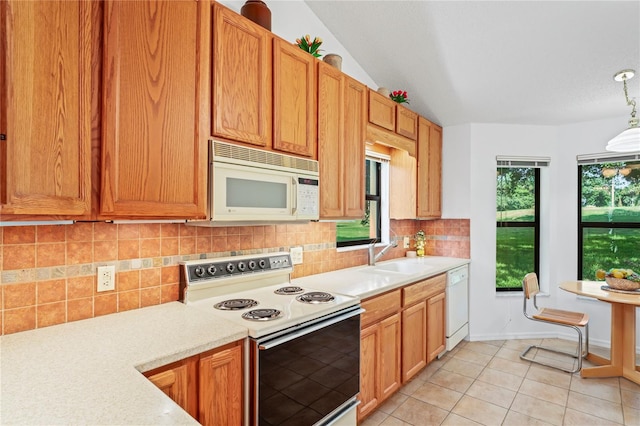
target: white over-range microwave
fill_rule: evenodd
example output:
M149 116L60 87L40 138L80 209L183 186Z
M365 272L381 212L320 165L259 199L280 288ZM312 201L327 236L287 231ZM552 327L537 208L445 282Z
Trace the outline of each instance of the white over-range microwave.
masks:
M189 222L193 225L208 226L224 226L236 224L257 224L285 222L299 222L319 219L319 174L317 161L282 154L271 151L250 148L213 140L210 144L209 185L209 221Z

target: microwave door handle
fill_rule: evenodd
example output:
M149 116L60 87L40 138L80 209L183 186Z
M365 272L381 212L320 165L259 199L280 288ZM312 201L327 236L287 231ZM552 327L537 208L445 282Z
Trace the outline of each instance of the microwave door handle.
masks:
M291 211L292 214L296 214L297 210L297 177L292 177L292 183L291 187L292 189L291 198L291 202L292 206Z

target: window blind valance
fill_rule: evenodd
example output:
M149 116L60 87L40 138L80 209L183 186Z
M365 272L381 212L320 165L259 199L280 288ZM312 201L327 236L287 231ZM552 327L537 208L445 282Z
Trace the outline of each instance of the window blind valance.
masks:
M588 164L596 164L616 162L640 161L640 153L621 153L605 152L603 153L580 155L577 156L577 162L579 165Z
M537 168L544 167L548 167L550 162L550 157L539 157L517 156L496 156L497 166L502 167L532 167Z

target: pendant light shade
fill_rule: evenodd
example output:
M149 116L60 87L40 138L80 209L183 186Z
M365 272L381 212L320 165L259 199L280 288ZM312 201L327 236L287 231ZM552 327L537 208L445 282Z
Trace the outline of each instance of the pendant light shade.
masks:
M640 152L640 132L639 121L636 117L636 104L635 100L629 100L626 81L634 77L635 71L628 69L619 72L614 75L614 81L623 81L626 101L628 106L632 106L631 117L629 121L629 128L624 131L609 141L606 147L606 151L619 152Z
M606 151L621 152L636 152L640 151L640 127L636 126L627 129L609 141L606 147Z

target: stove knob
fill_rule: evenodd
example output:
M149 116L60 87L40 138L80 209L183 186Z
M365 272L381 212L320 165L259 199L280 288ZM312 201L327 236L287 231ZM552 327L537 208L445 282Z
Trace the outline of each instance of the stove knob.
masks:
M215 265L210 265L207 270L207 271L210 276L212 276L216 273L217 269Z
M201 266L199 266L194 269L194 271L195 275L199 277L203 277L205 274L205 269Z
M260 259L262 260L259 260L259 266L262 270L263 269L266 267L266 261L264 259Z
M244 272L246 269L246 264L243 262L239 262L237 266L237 267L240 272Z
M254 270L256 267L256 262L254 260L250 260L248 264L248 266L250 270Z
M226 266L226 270L228 273L232 273L235 269L235 265L231 263L230 263Z

